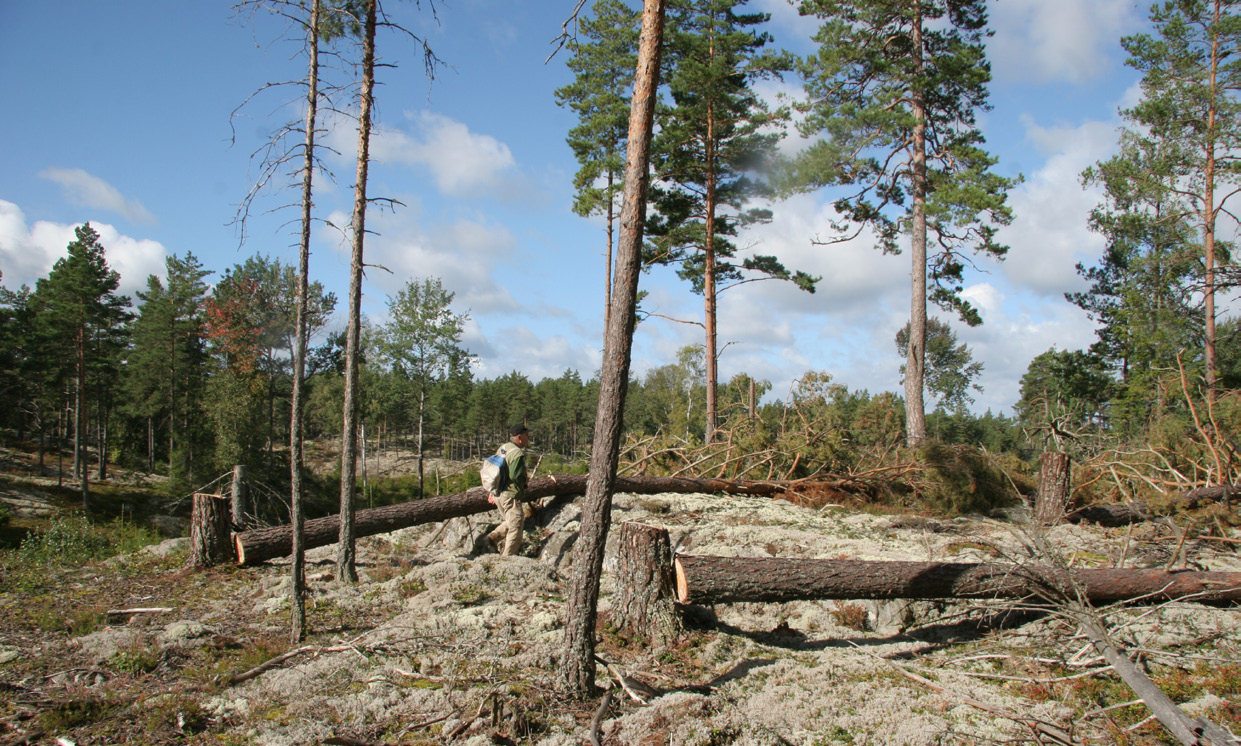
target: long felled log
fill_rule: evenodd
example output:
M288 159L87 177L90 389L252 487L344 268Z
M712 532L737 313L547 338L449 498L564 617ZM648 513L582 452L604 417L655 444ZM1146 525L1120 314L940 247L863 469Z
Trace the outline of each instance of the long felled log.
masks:
M487 501L487 493L479 487L466 492L429 498L395 505L357 511L354 518L355 536L360 537L389 532L416 525L485 512L494 509ZM734 481L719 479L652 477L617 477L615 491L646 494L663 492L678 493L721 493L755 496L773 496L782 494L803 485L785 482ZM292 551L291 527L284 525L239 533L234 536L238 564L250 565L290 555ZM581 494L585 491L586 475L559 475L530 480L526 499L534 500L549 496ZM305 521L305 547L309 549L336 543L339 532L338 515Z
M1071 523L1090 522L1107 527L1118 527L1149 520L1152 516L1146 501L1135 501L1130 503L1093 505L1082 507L1067 514L1064 519ZM1241 497L1241 485L1223 485L1197 488L1181 493L1174 503L1180 508L1197 508L1209 503L1221 502L1228 506L1234 498Z
M675 561L677 593L680 603L703 604L730 602L776 602L819 599L909 599L1062 597L1074 595L1074 583L1091 604L1136 600L1155 602L1184 598L1203 603L1226 604L1241 602L1241 572L1170 572L1154 569L1074 569L1071 581L1064 571L1049 567L1023 567L969 563L692 556L678 556Z

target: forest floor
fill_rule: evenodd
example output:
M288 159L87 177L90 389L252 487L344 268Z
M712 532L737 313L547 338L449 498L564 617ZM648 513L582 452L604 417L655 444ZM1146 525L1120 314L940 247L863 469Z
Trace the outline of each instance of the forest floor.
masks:
M309 552L308 641L290 644L288 561L188 571L186 539L170 539L134 553L79 567L0 568L0 746L59 744L208 744L280 746L319 744L587 744L600 699L574 701L557 694L556 677L573 543L580 516L577 500L560 499L545 505L528 524L524 557L499 557L482 538L495 516L478 515L359 540L357 584L334 581L334 546ZM998 743L1036 742L1047 725L1067 732L1080 744L1152 744L1174 742L1131 692L1094 653L1073 622L1053 609L993 601L913 602L838 601L721 605L687 610L688 633L670 648L653 649L610 624L616 554L608 547L598 629L599 684L617 687L598 728L601 743L669 746ZM991 516L940 519L828 507L819 510L767 498L620 494L615 499L611 525L632 521L665 526L683 552L711 555L843 558L874 560L1028 561L1033 541L1018 509ZM1178 603L1100 609L1117 639L1139 655L1147 672L1186 712L1241 731L1241 610ZM1241 571L1237 543L1191 539L1181 544L1165 524L1152 522L1119 529L1065 525L1046 532L1048 547L1074 566L1177 567ZM70 498L22 475L0 483L0 499L27 501L22 510L60 508ZM288 659L248 679L240 676L285 653Z

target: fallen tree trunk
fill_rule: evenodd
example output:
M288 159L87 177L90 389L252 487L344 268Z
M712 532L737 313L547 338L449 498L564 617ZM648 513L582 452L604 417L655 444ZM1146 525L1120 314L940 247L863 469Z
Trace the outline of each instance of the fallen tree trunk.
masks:
M1147 503L1143 501L1135 501L1130 503L1093 505L1077 509L1067 514L1065 520L1072 523L1087 521L1107 527L1117 527L1150 520L1152 516ZM1222 485L1218 486L1196 488L1182 493L1176 499L1175 505L1184 508L1196 508L1208 503L1221 502L1225 505L1230 505L1233 497L1241 496L1241 485Z
M774 602L828 599L936 599L959 598L1073 598L1078 587L1085 601L1096 604L1138 600L1151 603L1183 598L1203 603L1226 604L1241 602L1241 572L1171 572L1155 569L1074 569L1070 574L1056 568L995 565L970 563L680 556L674 562L678 600L684 604L708 604L728 602Z
M1075 510L1065 515L1064 520L1070 523L1080 523L1084 521L1106 527L1120 527L1149 520L1151 516L1147 503L1142 500L1129 503L1086 506Z
M393 531L411 526L490 511L494 508L487 501L487 493L481 488L474 488L462 493L440 496L393 505L356 511L354 519L355 536L359 538ZM721 493L752 496L778 496L811 484L792 482L765 482L699 478L643 477L616 477L616 492L647 494L663 492L678 493ZM291 527L285 525L238 533L234 537L238 565L250 565L290 555L292 551ZM586 475L559 475L530 480L526 500L536 500L544 497L585 493ZM339 532L339 517L334 515L305 521L305 548L309 549L336 543Z

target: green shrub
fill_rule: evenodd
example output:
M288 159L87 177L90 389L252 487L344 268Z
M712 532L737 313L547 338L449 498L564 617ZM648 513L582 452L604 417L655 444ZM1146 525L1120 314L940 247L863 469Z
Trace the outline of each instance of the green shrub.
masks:
M153 530L122 520L97 525L81 514L53 517L47 528L27 536L6 563L14 576L16 586L25 590L33 590L50 582L52 573L68 568L80 566L119 554L129 553L158 541L158 534Z

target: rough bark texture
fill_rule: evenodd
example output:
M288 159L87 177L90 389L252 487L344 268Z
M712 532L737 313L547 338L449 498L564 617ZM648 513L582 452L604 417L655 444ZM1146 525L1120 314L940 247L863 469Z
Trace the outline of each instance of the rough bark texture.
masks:
M595 694L595 624L604 550L610 519L611 500L615 485L632 346L644 222L650 148L664 24L665 0L645 0L642 18L637 67L631 101L626 170L614 291L605 334L600 389L590 463L590 476L582 511L580 535L574 549L574 573L569 585L559 686L571 696L582 698Z
M352 224L352 246L349 315L346 338L346 362L342 433L342 456L339 534L336 574L337 581L357 582L355 542L356 457L358 444L360 325L361 284L363 267L369 150L374 87L375 37L377 18L377 0L366 0L365 5L365 28L363 42L363 73L358 122L358 147L354 210Z
M1048 451L1042 454L1038 488L1034 513L1035 522L1044 526L1051 526L1060 523L1064 518L1065 511L1071 494L1071 460L1068 454Z
M228 498L209 494L195 493L193 497L191 527L190 555L187 563L189 567L198 568L211 567L233 559L230 537L230 502Z
M911 112L915 121L912 136L911 190L912 195L910 248L911 266L911 309L909 338L905 374L906 445L915 449L927 436L924 399L926 327L927 321L927 227L926 208L927 186L927 145L926 140L927 118L922 92L915 92L912 97ZM922 19L920 6L916 6L915 17L911 24L911 45L916 56L914 74L921 78L923 63Z
M1020 598L1030 596L1051 599L1076 597L1075 586L1091 604L1141 599L1150 603L1189 597L1198 602L1241 603L1241 572L1170 572L1153 569L1076 569L1070 578L1064 571L1052 567L1012 566L970 563L680 556L675 561L678 600L682 603L707 604L730 602L776 602L817 599L883 599Z
M1186 507L1195 507L1208 502L1222 502L1229 506L1233 497L1241 496L1241 486L1235 485L1222 485L1218 486L1197 488L1184 493L1179 497Z
M245 525L247 512L249 512L245 480L247 471L247 467L243 465L235 465L233 469L233 475L231 487L231 518L234 526L241 527Z
M356 511L354 518L354 535L358 538L397 530L419 524L490 511L495 508L486 501L486 493L479 487L466 492L429 498L390 506ZM754 496L773 496L783 494L805 484L782 482L751 482L714 479L647 477L615 477L613 490L630 493L724 493ZM251 565L291 554L291 529L286 525L248 531L235 536L238 564ZM587 477L583 475L559 475L530 480L526 495L528 501L550 496L582 494L587 491ZM339 531L339 515L305 521L305 548L310 549L337 543Z
M292 537L290 640L295 644L303 642L306 632L305 598L306 594L304 545L305 499L303 483L304 453L303 412L306 392L305 377L308 324L309 262L313 198L313 183L319 75L320 0L312 0L307 31L307 49L309 56L303 171L296 327L296 337L293 353L294 362L290 430L290 526Z
M651 646L662 647L673 642L681 636L683 629L675 604L674 587L674 573L670 538L667 529L636 523L626 523L621 526L618 546L617 591L612 600L612 615L615 625L645 639Z

